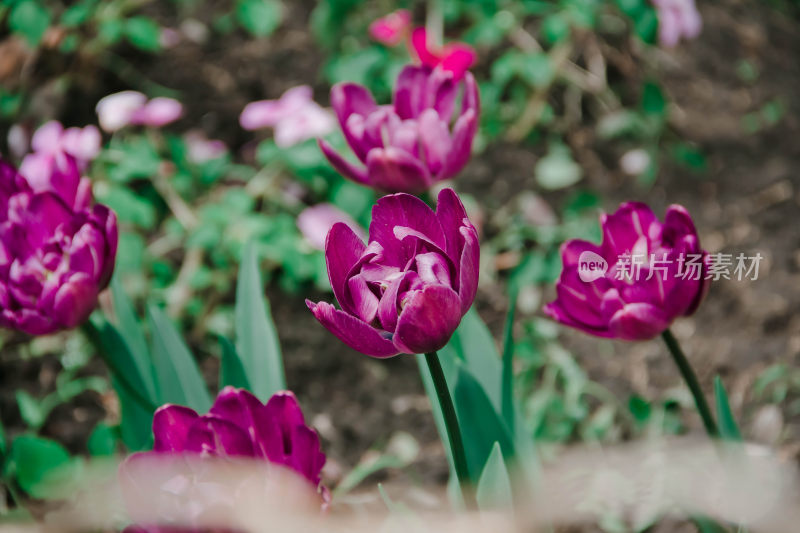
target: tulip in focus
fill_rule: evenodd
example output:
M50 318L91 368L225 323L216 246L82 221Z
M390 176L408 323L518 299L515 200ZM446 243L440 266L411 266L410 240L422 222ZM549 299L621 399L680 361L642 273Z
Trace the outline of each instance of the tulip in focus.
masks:
M331 89L331 103L336 113L345 138L360 162L353 164L336 152L327 141L320 140L320 148L337 171L356 182L386 192L420 193L428 189L435 183L455 176L470 159L472 143L477 130L479 107L479 93L474 77L468 72L459 83L452 73L438 68L407 66L401 72L396 83L392 105L378 106L366 88L353 83L338 83ZM455 104L459 91L463 85L461 107L457 114Z
M329 203L323 203L314 206L308 207L301 212L297 218L297 224L298 228L306 239L316 248L324 251L327 234L336 223L344 223L354 231L361 241L366 237L364 230L346 213Z
M175 121L180 118L183 112L182 105L176 100L164 97L159 97L148 100L144 94L136 91L124 91L103 97L96 105L96 110L101 128L108 132L114 132L129 125L139 125L153 127L160 127Z
M335 122L331 114L314 101L311 87L303 85L289 89L278 100L264 100L249 103L242 112L240 116L240 123L243 128L249 130L255 130L268 127L274 128L274 137L276 145L283 148L289 147L309 139L326 135L334 130Z
M670 48L676 46L681 38L692 39L698 36L702 28L702 19L696 7L694 0L651 0L656 9L659 23L659 41L661 45Z
M646 204L632 202L623 204L614 214L601 216L603 242L599 245L580 240L567 241L562 247L563 271L556 287L557 299L545 306L544 312L557 321L595 336L633 340L646 340L662 334L678 316L693 314L706 294L710 281L705 279L710 256L700 247L698 235L690 215L682 206L674 205L668 207L663 224Z
M376 41L388 46L395 46L401 43L407 37L411 24L411 13L405 9L400 9L391 13L372 22L369 27L370 36Z
M412 48L422 65L433 68L438 66L446 71L452 72L456 80L460 80L468 70L473 66L477 59L477 55L474 49L465 43L455 42L439 47L430 42L429 35L424 27L419 27L412 32L411 41Z
M306 302L317 320L348 346L367 355L384 358L402 353L413 354L434 352L446 344L473 302L477 290L480 254L477 233L456 193L450 188L440 191L435 212L420 199L403 193L383 197L374 205L367 246L346 224L336 223L327 235L325 250L329 279L341 310L326 302Z
M99 292L107 286L113 271L118 239L116 216L103 204L80 210L74 209L81 179L76 164L66 155L70 170L69 174L53 173L51 184L30 184L9 164L0 159L0 326L18 330L33 335L41 335L76 326L86 320L96 305Z

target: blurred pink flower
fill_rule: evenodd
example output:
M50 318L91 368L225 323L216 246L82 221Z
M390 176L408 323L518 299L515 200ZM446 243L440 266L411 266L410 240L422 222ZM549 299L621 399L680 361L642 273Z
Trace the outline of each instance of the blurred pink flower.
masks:
M227 152L227 147L223 141L219 140L209 140L203 132L199 130L191 130L184 135L183 139L187 149L187 157L191 162L199 164L221 157Z
M96 110L101 128L109 132L114 132L130 124L132 116L142 107L147 103L147 97L143 94L136 91L123 91L106 96L99 101L96 106Z
M702 28L702 19L696 7L694 0L651 0L657 11L659 22L659 40L662 46L669 47L675 47L681 38L692 39L698 36Z
M174 99L165 97L157 97L152 99L143 106L134 112L131 118L131 124L155 127L160 127L179 119L184 111L181 103Z
M453 72L455 80L460 80L464 74L477 60L477 55L474 49L465 43L455 42L440 47L428 42L428 36L424 27L419 27L412 32L411 43L413 50L422 64L432 68L440 66L443 70Z
M7 142L10 154L18 159L22 158L28 151L30 146L31 135L29 129L25 126L21 124L13 124L9 129L7 136Z
M124 91L103 97L98 103L96 109L100 126L108 132L114 132L128 125L140 125L154 127L160 127L170 123L180 118L183 112L182 104L175 99L163 97L159 97L148 100L144 94L136 91Z
M395 46L401 43L407 37L411 23L411 14L408 10L400 9L373 21L369 27L369 33L374 40L388 46Z
M297 218L297 226L305 238L316 248L324 251L327 235L333 225L340 222L344 223L351 228L360 239L366 240L366 232L346 213L329 203L322 203L304 209Z
M333 115L314 101L311 87L305 85L288 89L278 100L263 100L249 103L240 114L240 123L243 128L249 130L255 130L267 127L274 127L274 136L276 144L280 147L289 147L308 139L323 136L333 131L336 125Z
M74 174L78 175L87 169L90 162L99 154L101 147L101 136L99 130L93 124L82 128L73 127L65 130L59 121L49 121L37 129L32 138L31 143L32 152L24 157L20 166L20 173L24 175L35 191L46 190L54 175L65 176ZM74 206L76 210L85 209L92 201L90 179L84 177L79 180Z

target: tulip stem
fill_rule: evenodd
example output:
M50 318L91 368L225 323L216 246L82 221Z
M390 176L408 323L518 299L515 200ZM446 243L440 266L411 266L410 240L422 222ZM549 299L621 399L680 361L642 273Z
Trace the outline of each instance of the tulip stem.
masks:
M715 438L719 436L719 432L714 417L708 404L698 379L677 340L668 328L661 334L671 355L691 392L707 433L710 437Z
M469 479L469 474L465 450L455 408L437 352L425 353L425 357L442 411L450 448L459 485L463 488Z

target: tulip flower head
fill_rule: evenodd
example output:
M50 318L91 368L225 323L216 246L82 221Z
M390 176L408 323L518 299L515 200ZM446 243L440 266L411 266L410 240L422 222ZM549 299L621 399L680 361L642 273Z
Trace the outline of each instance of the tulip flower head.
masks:
M702 19L696 7L694 0L651 0L657 11L659 26L658 34L661 45L670 48L676 46L681 38L692 39L698 36L702 28Z
M599 245L580 240L567 241L562 247L563 270L556 287L557 299L545 306L544 312L557 321L595 336L633 340L645 340L655 337L667 329L675 318L694 313L707 292L710 281L705 279L709 263L709 255L700 248L699 238L690 215L682 206L674 205L668 207L663 224L646 204L632 202L623 204L614 214L601 216L603 242Z
M292 146L309 139L326 135L335 129L335 120L328 110L323 108L313 100L312 87L303 85L289 89L278 100L263 100L249 103L242 112L240 116L240 123L243 128L249 130L255 130L268 127L274 128L274 137L276 145L284 148Z
M401 9L391 13L372 22L369 27L370 36L376 41L388 46L395 46L401 43L407 37L411 24L411 13L407 10Z
M307 300L307 305L320 323L351 348L373 357L388 357L403 353L411 354L434 352L446 344L474 300L477 288L479 267L479 248L477 232L469 220L460 199L452 189L443 189L438 196L438 205L435 212L416 197L402 193L382 197L373 208L368 244L364 244L350 227L342 223L334 224L327 237L325 251L329 279L341 310L326 302L313 303Z
M470 158L472 143L477 130L479 107L479 97L476 82L470 73L465 74L463 81L458 82L451 71L421 66L406 66L400 74L396 84L392 105L379 106L365 87L352 83L338 83L331 89L331 101L347 142L361 163L352 163L336 152L329 143L320 139L319 144L324 154L337 171L356 182L386 192L420 193L430 188L434 183L453 177L464 167ZM461 110L456 113L455 103L462 86Z
M473 66L477 59L477 55L474 49L465 43L455 42L439 47L430 42L429 35L424 27L419 27L412 32L411 41L411 47L422 65L433 68L438 66L446 71L452 72L456 80L461 79L468 70Z
M106 206L99 205L79 210L75 208L81 181L75 162L65 155L71 171L67 173L53 172L52 183L31 184L9 164L0 159L0 326L16 329L33 335L41 335L76 326L85 320L96 305L99 292L107 286L113 271L118 239L116 217Z
M200 415L188 407L169 404L158 409L153 418L154 452L176 454L185 453L221 457L246 457L260 459L290 468L302 476L315 487L319 486L326 458L320 447L320 441L316 431L306 425L302 411L293 393L288 391L275 393L265 405L248 391L228 386L221 390L208 414Z

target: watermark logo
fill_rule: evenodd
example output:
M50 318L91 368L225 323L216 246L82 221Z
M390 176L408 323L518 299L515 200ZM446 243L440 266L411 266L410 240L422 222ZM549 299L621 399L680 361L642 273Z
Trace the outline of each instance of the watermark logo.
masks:
M603 257L596 253L585 249L580 255L578 262L578 272L580 279L584 282L592 282L604 276L608 269L608 263Z

